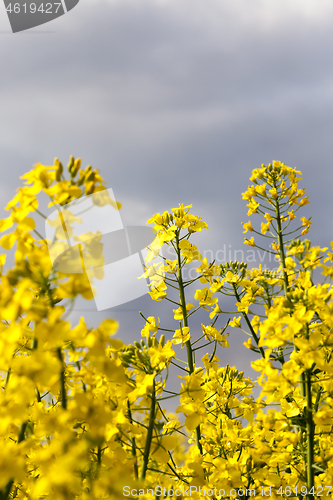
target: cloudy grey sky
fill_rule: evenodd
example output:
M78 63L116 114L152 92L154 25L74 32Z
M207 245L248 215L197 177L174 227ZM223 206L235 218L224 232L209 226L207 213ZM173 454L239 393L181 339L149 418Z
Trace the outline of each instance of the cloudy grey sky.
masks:
M182 203L193 204L193 211L209 224L209 229L196 240L202 250L244 249L241 222L247 220L247 207L240 194L247 188L252 169L276 159L303 171L303 182L311 201L302 215L313 216L310 237L315 244L326 245L332 240L333 122L333 1L326 0L82 0L73 10L52 22L25 32L11 34L4 7L0 4L0 100L1 104L0 127L1 207L11 199L22 175L35 163L52 164L55 156L67 163L69 156L81 157L83 164L98 168L123 206L121 213L124 224L141 226L154 212L161 212ZM139 308L147 315L160 315L168 321L167 305L153 303L147 295L116 310L97 312L89 303L90 312L84 312L88 322L96 325L107 315L116 317L120 324L120 336L130 342L139 336L143 322L138 316ZM248 372L249 352L239 347L245 339L233 328L235 339L231 349L221 357Z

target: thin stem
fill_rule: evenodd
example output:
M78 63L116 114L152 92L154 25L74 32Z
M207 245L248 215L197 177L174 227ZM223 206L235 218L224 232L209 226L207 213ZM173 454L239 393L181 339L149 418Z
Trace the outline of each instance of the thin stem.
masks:
M44 241L45 244L47 244L47 242L43 236L35 229L33 230L42 241Z
M262 347L259 347L259 338L256 334L254 330L246 313L244 312L242 312L242 314L252 335L253 339L254 339L263 358L265 358L265 353ZM236 295L237 302L240 302L240 297L237 290L235 283L232 283L232 284L234 291L235 297Z
M6 376L4 387L4 389L7 387L9 380L11 372L11 368L10 367L7 371Z
M286 271L285 255L284 250L283 234L281 225L281 221L280 210L278 201L276 201L275 206L276 211L277 229L277 233L279 245L279 251L283 272L284 288L285 294L287 294L288 288L288 277Z
M59 347L57 350L57 355L62 365L60 376L61 392L61 404L63 409L67 409L67 398L65 384L65 374L64 365L61 348Z
M36 397L38 402L41 402L42 401L40 393L38 388L36 385Z
M0 500L7 500L9 496L11 490L14 483L14 480L12 479L10 480L9 480L7 484L2 491L1 489L0 492Z
M25 433L28 423L27 421L21 425L18 437L18 443L22 442L25 438Z
M134 459L134 469L135 477L138 478L138 466L137 462L136 445L135 437L134 437L130 439L132 446L132 455ZM133 424L132 415L129 401L127 399L127 416L132 425Z
M153 382L153 388L151 396L151 404L149 422L146 440L144 454L143 459L140 476L141 480L145 479L148 466L150 451L151 444L152 440L155 417L156 403L155 383L155 379Z
M188 328L187 312L186 305L185 292L183 283L181 263L181 258L179 244L179 230L176 233L176 247L178 266L178 279L179 285L180 301L182 310L183 318L183 326ZM188 361L189 372L191 375L194 371L194 367L193 352L191 343L190 338L186 343ZM201 437L200 424L195 430L195 434L196 444L199 450L201 455L203 454L202 446L200 441Z
M97 450L97 462L99 467L101 466L102 462L102 449L100 445L98 445Z
M306 388L306 399L307 403L306 412L306 428L307 450L307 491L314 490L314 471L313 467L314 461L314 428L312 410L311 375L311 369L306 369ZM308 494L308 499L314 499L314 494Z

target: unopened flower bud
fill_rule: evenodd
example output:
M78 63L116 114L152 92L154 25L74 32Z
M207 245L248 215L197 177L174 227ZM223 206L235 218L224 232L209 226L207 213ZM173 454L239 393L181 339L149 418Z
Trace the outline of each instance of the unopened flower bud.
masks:
M55 172L56 176L56 180L59 182L61 178L61 176L63 172L63 166L61 162L56 158L55 159L54 163L56 167Z
M74 165L74 157L72 156L71 155L70 160L68 164L68 170L71 174L71 171Z
M141 351L137 350L135 354L136 354L136 358L143 364L146 364L146 360L144 356Z
M74 177L75 177L80 169L81 165L81 159L77 159L76 161L75 159L74 166L72 167L71 176Z

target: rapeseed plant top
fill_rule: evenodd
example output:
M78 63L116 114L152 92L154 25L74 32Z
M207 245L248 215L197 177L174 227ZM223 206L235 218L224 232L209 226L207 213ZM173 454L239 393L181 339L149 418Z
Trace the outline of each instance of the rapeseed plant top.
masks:
M296 213L309 202L304 189L297 186L302 174L278 161L253 171L249 188L242 196L248 202L249 216L256 214L263 217L260 228L250 221L243 224L244 233L255 233L244 243L260 248L258 237L271 244L263 250L275 254L281 267L274 271L258 268L248 269L246 263L230 262L220 265L208 262L191 240L195 233L209 227L200 217L190 213L191 205L178 207L151 217L155 239L148 252L147 263L158 256L163 245L173 247L174 259L162 259L161 265L148 267L143 276L150 279L150 294L153 300L170 302L170 314L166 324L154 316L144 317L145 325L138 328L138 340L128 346L115 337L118 324L112 319L105 319L97 328L88 328L83 317L74 328L68 319L68 311L78 295L90 299L94 296L86 275L59 273L52 267L45 239L37 232L34 218L39 215L38 194L49 196L50 206L64 206L77 198L105 191L104 181L97 170L81 168L81 161L70 158L67 178L62 164L56 159L53 166L37 165L23 177L25 184L7 206L10 216L0 222L1 244L5 251L15 247L15 260L12 268L4 272L5 254L1 255L0 310L0 365L2 384L0 395L0 498L79 500L122 497L155 499L157 485L165 497L171 488L181 498L189 495L196 500L209 496L215 500L247 497L266 498L269 490L272 499L331 497L333 481L332 429L333 387L333 307L332 303L333 249L321 248L302 238L310 230L311 220ZM222 365L219 355L233 343L235 328L249 337L244 344L256 357L251 366L260 373L256 383L234 367ZM171 388L167 383L169 370L180 369L180 386ZM195 261L197 278L185 279L185 267ZM225 311L223 296L235 297L235 311ZM207 315L207 322L197 326L194 319L199 308ZM165 401L174 397L177 401L175 414L165 410ZM315 268L323 274L323 282L315 285L313 274ZM120 208L113 200L101 197L100 202ZM257 400L252 393L257 383L262 389ZM89 258L88 240L83 250Z

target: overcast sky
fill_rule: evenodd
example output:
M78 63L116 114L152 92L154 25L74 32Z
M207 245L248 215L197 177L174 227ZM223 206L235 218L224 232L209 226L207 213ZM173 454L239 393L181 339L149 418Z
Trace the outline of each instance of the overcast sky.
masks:
M0 101L0 161L1 177L0 194L2 207L11 199L20 183L19 176L31 169L34 163L52 164L55 155L66 164L70 155L81 158L84 166L90 164L99 170L123 206L121 214L124 225L142 225L154 212L162 212L181 203L193 205L193 211L208 223L210 229L196 239L202 250L244 249L241 222L247 221L247 207L240 194L247 188L252 169L277 159L303 171L303 183L311 201L302 215L313 215L313 224L309 236L314 244L327 245L332 240L333 128L333 1L328 0L82 0L74 9L54 21L25 32L11 34L4 7L0 4ZM159 314L168 321L168 305L155 304L147 295L114 310L97 312L93 303L87 304L91 311L84 313L88 323L96 325L107 315L118 318L120 325L120 336L129 342L139 337L143 322L138 315L139 308L147 315ZM222 357L248 371L249 353L239 347L246 338L233 328L234 342L230 351Z

